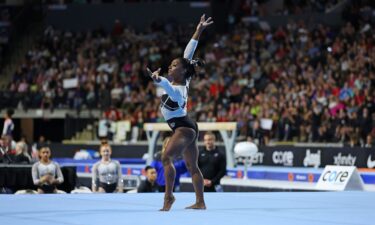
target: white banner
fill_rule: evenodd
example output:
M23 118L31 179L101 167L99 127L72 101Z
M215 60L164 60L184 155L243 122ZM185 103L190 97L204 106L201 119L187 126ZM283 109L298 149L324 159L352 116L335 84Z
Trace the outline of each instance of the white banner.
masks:
M64 79L63 82L63 88L67 89L71 88L75 88L78 87L78 78L70 78L68 79Z
M130 121L120 121L116 123L116 131L115 142L121 142L126 140L126 132L129 132L131 127L131 125Z
M265 130L270 130L272 129L273 121L272 119L271 119L264 118L260 119L260 127Z

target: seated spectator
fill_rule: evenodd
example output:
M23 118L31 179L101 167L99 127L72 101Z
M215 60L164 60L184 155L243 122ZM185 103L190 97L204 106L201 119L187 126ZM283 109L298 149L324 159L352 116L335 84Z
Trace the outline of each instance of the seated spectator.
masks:
M372 148L373 146L373 140L371 134L369 134L366 139L366 142L364 146L366 148Z
M156 169L150 166L146 166L145 170L146 174L146 179L143 181L142 181L137 190L138 193L154 192L158 192L158 185L156 181L157 175Z
M49 141L46 141L45 136L41 135L42 136L39 136L38 142L37 142L32 145L31 156L33 161L37 161L39 158L39 154L38 150L42 148L43 147L47 146L49 143Z
M123 192L123 184L121 166L118 160L111 160L112 148L107 142L103 142L100 148L101 161L95 163L92 168L92 192L108 193L112 193L116 192L121 193Z
M64 180L59 164L55 162L50 159L51 155L51 151L49 147L44 147L39 150L39 154L40 160L33 165L32 170L32 176L34 185L38 186L37 190L39 194L48 193L57 193L58 191L56 185L62 184Z
M159 192L165 192L165 185L164 170L163 165L161 160L161 156L166 148L170 138L168 137L164 139L163 143L162 150L158 152L155 154L155 158L152 162L150 166L156 169L157 174L157 178L156 181L159 187ZM172 191L178 191L179 189L180 183L180 179L181 175L187 172L187 169L184 160L180 159L176 159L174 162L174 166L176 171L175 183L174 184L174 190Z
M14 158L16 154L15 146L16 146L15 142L13 141L11 136L9 135L3 135L0 140L0 162L11 163L14 161Z
M16 147L16 155L14 157L14 163L30 164L29 163L31 162L31 158L28 152L28 147L26 143L22 142L17 142Z

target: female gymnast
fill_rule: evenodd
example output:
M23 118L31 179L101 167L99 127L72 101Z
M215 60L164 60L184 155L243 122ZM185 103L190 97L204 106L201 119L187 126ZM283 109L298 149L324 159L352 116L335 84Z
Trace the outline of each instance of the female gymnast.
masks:
M184 57L174 59L170 65L168 71L168 75L172 80L171 82L167 79L159 75L161 70L160 68L154 72L147 69L149 75L155 83L164 89L165 93L161 98L161 111L170 128L174 131L170 139L165 151L162 156L162 160L164 168L164 173L166 184L163 207L159 211L169 211L175 200L173 190L176 173L173 163L173 158L178 155L183 154L186 165L191 175L196 197L196 203L186 208L189 209L206 209L203 193L203 178L197 164L198 156L197 140L198 136L198 129L197 124L190 119L187 115L187 109L186 107L190 80L195 74L195 66L203 66L202 62L198 60L192 60L193 55L198 43L199 38L204 29L213 23L212 18L205 19L205 15L202 15L194 33L184 52Z
M101 161L96 162L93 166L92 171L92 192L109 193L114 193L112 192L123 193L123 184L121 167L120 163L116 160L111 160L111 156L112 152L111 146L105 143L100 146L100 154L102 158Z
M39 194L48 193L57 193L56 185L63 183L64 179L59 164L55 162L50 159L51 155L51 151L49 147L42 147L39 151L40 160L33 165L32 170L32 176L34 185L38 186L37 190Z

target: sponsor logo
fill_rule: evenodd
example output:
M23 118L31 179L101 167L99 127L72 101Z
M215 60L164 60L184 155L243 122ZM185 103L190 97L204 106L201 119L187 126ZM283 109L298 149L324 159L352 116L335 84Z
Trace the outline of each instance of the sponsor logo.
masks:
M346 171L342 171L328 170L322 175L322 179L324 182L335 183L344 183L349 177L349 173Z
M317 153L311 153L309 148L306 151L306 155L303 161L303 164L305 167L312 166L316 168L318 168L321 164L321 150L318 150Z
M340 153L337 154L339 155L334 156L334 165L341 165L350 166L354 166L356 161L356 157L351 155L352 154L346 155L348 156L342 155L341 151Z
M236 171L229 171L228 170L227 175L233 178L236 178L237 177L237 173L239 172Z
M375 166L375 160L372 160L372 155L369 155L367 162L367 167L370 168L374 168Z
M142 170L138 169L133 169L131 174L134 175L142 175Z
M272 155L272 159L274 164L281 164L285 166L293 166L293 160L294 156L292 151L274 151Z
M357 170L356 166L326 166L320 177L316 187L319 190L333 190L337 191L352 190L363 190L363 183L362 179Z
M175 123L173 122L171 123L170 124L171 128L174 128L175 127Z
M308 179L307 175L301 174L296 174L295 176L295 180L298 181L307 181Z
M244 163L245 161L252 164L263 164L264 154L263 152L258 152L253 155L254 156L248 157L236 157L237 162L240 163Z
M262 152L257 152L256 155L255 153L251 159L251 162L254 164L263 164L264 153Z

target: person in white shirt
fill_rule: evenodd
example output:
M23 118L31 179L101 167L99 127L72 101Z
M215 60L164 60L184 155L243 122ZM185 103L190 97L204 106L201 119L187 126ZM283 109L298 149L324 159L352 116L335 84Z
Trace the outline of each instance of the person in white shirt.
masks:
M7 135L12 136L14 128L14 124L12 120L12 116L14 112L12 109L8 109L5 114L4 119L4 123L3 127L2 136L3 136Z
M169 211L175 200L173 190L176 173L173 163L173 158L178 155L183 154L186 165L191 175L196 197L196 203L186 208L189 209L206 209L203 192L203 178L197 163L198 155L197 141L198 135L198 125L188 117L186 105L187 103L189 86L191 78L195 75L195 66L201 66L204 64L199 60L192 60L193 55L198 43L199 38L204 29L213 23L211 16L207 20L204 14L200 19L200 21L192 38L186 47L183 58L177 58L173 60L169 67L168 74L172 80L171 82L167 79L159 75L161 70L160 68L154 72L147 69L150 76L156 84L163 88L165 92L161 98L161 111L170 128L173 130L173 134L162 156L166 185L164 199L164 203L161 211Z

